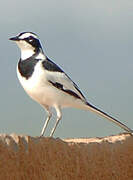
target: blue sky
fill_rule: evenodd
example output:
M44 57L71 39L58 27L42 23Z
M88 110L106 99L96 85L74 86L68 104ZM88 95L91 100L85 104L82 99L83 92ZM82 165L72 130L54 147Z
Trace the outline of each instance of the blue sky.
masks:
M0 78L1 83L0 106L1 121L0 132L9 134L13 132L19 134L25 134L33 136L39 136L44 122L46 114L42 107L28 97L19 83L16 74L16 65L20 56L20 52L16 45L7 39L23 31L32 31L38 34L45 52L48 57L62 67L65 71L79 87L89 102L115 117L128 126L133 129L133 113L132 109L133 105L133 82L133 59L133 2L129 0L120 0L116 1L102 0L57 0L53 1L49 0L42 1L42 0L35 1L29 0L17 1L19 0L9 1L5 0L0 2L0 22L1 26L0 41L1 46L0 60L1 73ZM105 136L118 133L124 131L112 123L90 112L73 109L63 109L63 117L55 133L55 137L82 137ZM49 135L51 129L55 122L56 115L54 111L54 116L50 123L45 136Z

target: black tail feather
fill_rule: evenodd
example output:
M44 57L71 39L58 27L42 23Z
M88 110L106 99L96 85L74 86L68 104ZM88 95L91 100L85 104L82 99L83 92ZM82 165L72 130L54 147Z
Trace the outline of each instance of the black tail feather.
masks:
M132 135L133 135L133 130L132 130L129 128L124 124L119 121L106 113L94 106L87 102L86 105L88 106L89 110L93 111L94 112L107 119L118 125L118 126L122 128L126 131Z

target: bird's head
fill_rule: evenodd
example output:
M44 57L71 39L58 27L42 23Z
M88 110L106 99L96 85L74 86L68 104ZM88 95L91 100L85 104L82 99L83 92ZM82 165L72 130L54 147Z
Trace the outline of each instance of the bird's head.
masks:
M21 57L23 60L28 58L35 54L39 53L43 53L41 45L38 37L35 33L29 32L23 32L18 35L14 37L10 38L10 40L15 41L20 49L21 51Z

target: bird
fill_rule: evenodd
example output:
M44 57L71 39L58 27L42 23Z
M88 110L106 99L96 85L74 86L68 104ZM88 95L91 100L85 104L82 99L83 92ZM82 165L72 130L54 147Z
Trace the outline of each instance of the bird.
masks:
M51 137L53 136L58 124L62 117L62 109L67 107L74 108L91 111L111 121L122 128L130 134L133 135L133 130L128 127L127 126L108 114L98 108L87 101L87 100L79 88L65 72L57 65L51 60L48 57L44 52L41 44L38 35L29 31L25 31L27 32L22 32L15 36L8 39L16 42L21 51L21 55L17 65L17 75L20 83L29 96L43 107L47 113L47 117L43 126L40 137L44 135L49 122L52 116L52 112L51 109L54 108L56 112L57 118L54 126L51 131L50 136Z

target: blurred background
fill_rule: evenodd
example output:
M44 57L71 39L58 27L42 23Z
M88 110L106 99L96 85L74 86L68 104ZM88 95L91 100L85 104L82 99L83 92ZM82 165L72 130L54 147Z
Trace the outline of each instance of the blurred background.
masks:
M23 31L31 31L37 33L41 40L42 45L47 56L61 67L73 80L79 87L89 102L118 119L129 127L133 129L133 45L133 1L129 0L100 0L50 0L44 0L32 1L34 0L12 1L6 0L0 2L0 78L1 85L0 86L0 133L9 133L25 134L33 136L39 136L45 120L46 114L42 107L29 98L19 83L16 73L16 66L20 56L20 51L16 44L7 40L11 37ZM82 137L105 136L123 132L123 130L112 123L88 111L73 109L63 109L63 117L55 133L55 137L67 138L68 137ZM54 111L54 115L49 125L45 135L48 136L55 122L56 116Z

